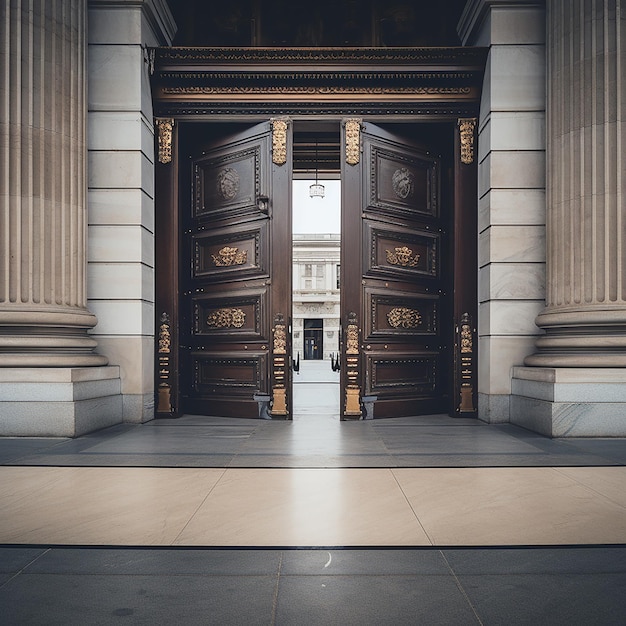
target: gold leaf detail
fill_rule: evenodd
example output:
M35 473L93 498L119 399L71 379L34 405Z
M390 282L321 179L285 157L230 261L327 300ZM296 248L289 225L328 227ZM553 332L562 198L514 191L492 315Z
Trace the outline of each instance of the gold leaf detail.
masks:
M170 323L169 317L166 312L161 315L161 323L159 327L159 345L158 350L159 354L170 354L171 342Z
M273 350L274 354L286 354L286 327L284 323L275 323L274 329L273 340Z
M287 121L282 119L272 119L272 159L274 164L279 165L286 163L287 157Z
M471 164L474 160L474 132L477 122L476 118L463 118L458 121L460 136L460 157L463 164Z
M473 352L473 339L472 328L470 323L471 319L468 313L464 313L461 318L460 333L460 352L463 354L468 354Z
M170 163L172 160L172 138L174 122L174 118L158 118L156 121L158 132L158 158L160 163Z
M236 308L222 308L210 312L207 317L207 326L214 328L242 328L245 323L246 314L243 310Z
M247 261L247 251L244 250L240 251L237 247L232 247L226 246L218 251L218 256L214 255L211 255L214 263L217 266L224 267L236 265L244 265Z
M393 265L398 265L404 267L413 267L417 265L421 256L417 252L414 256L412 249L405 246L402 247L397 247L393 250L395 251L385 250L387 262Z
M360 159L360 141L361 119L356 118L346 120L345 125L346 153L346 162L350 165L355 165L359 163Z
M460 333L461 337L461 344L460 349L461 353L472 353L473 349L473 344L471 328L468 324L462 324Z
M387 319L390 326L394 328L399 328L412 329L416 328L422 324L422 316L418 310L405 307L396 307L387 312Z

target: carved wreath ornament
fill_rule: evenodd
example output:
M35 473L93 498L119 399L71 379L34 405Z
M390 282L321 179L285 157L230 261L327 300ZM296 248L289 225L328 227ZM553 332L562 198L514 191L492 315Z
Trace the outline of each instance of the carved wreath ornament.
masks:
M422 324L422 318L420 313L418 310L405 307L396 307L387 312L387 318L389 325L393 328L398 328L413 329Z
M207 317L207 326L213 328L240 328L244 327L246 315L245 312L237 308L222 308L210 312Z
M400 247L396 247L393 251L385 250L386 254L386 259L389 264L404 267L414 267L419 263L420 257L420 253L413 254L413 250L405 246Z
M215 266L222 267L227 267L235 265L244 265L247 261L247 251L238 249L237 247L233 247L225 246L219 250L217 255L211 255Z

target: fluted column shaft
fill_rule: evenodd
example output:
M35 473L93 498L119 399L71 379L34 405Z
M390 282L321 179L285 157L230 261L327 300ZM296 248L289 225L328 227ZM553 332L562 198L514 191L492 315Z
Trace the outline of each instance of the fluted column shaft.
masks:
M68 367L106 364L106 358L92 353L96 343L86 332L96 324L96 319L86 308L86 0L7 0L0 8L0 209L0 366L49 366Z
M525 359L527 365L593 367L626 367L626 220L624 201L626 177L626 138L623 126L626 110L626 19L621 0L547 0L547 44L548 66L547 123L548 194L547 199L547 287L546 310L537 317L537 323L547 334L536 341L539 353Z

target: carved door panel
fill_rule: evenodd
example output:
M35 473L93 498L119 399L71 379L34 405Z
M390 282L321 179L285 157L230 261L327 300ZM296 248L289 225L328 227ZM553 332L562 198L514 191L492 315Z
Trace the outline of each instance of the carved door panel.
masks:
M259 395L272 400L272 418L290 418L289 322L291 314L291 264L285 261L291 256L291 129L288 120L281 119L261 124L198 149L191 159L191 191L183 226L181 294L181 400L185 413L247 417L259 416Z
M342 415L344 419L356 419L366 413L363 403L374 399L374 417L387 417L425 414L446 411L447 375L451 365L446 346L446 331L452 326L447 285L449 272L445 266L447 240L443 228L446 207L441 203L441 162L423 147L393 135L374 125L356 120L348 120L343 123L342 142L343 217L342 232L342 327L343 331L342 378Z

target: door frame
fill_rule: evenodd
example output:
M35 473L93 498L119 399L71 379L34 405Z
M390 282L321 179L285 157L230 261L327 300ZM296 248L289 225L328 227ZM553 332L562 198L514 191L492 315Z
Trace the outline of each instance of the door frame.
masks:
M475 416L477 412L477 363L476 326L478 302L477 291L477 162L475 146L482 82L487 55L486 48L332 48L280 49L266 48L153 48L150 53L156 148L155 179L155 326L155 413L157 417L177 417L180 413L179 380L179 304L180 282L178 271L180 248L180 169L186 156L180 152L180 125L233 122L255 123L286 115L294 120L343 120L347 118L362 118L375 123L446 123L456 126L454 153L453 277L454 357L449 409L450 415Z

